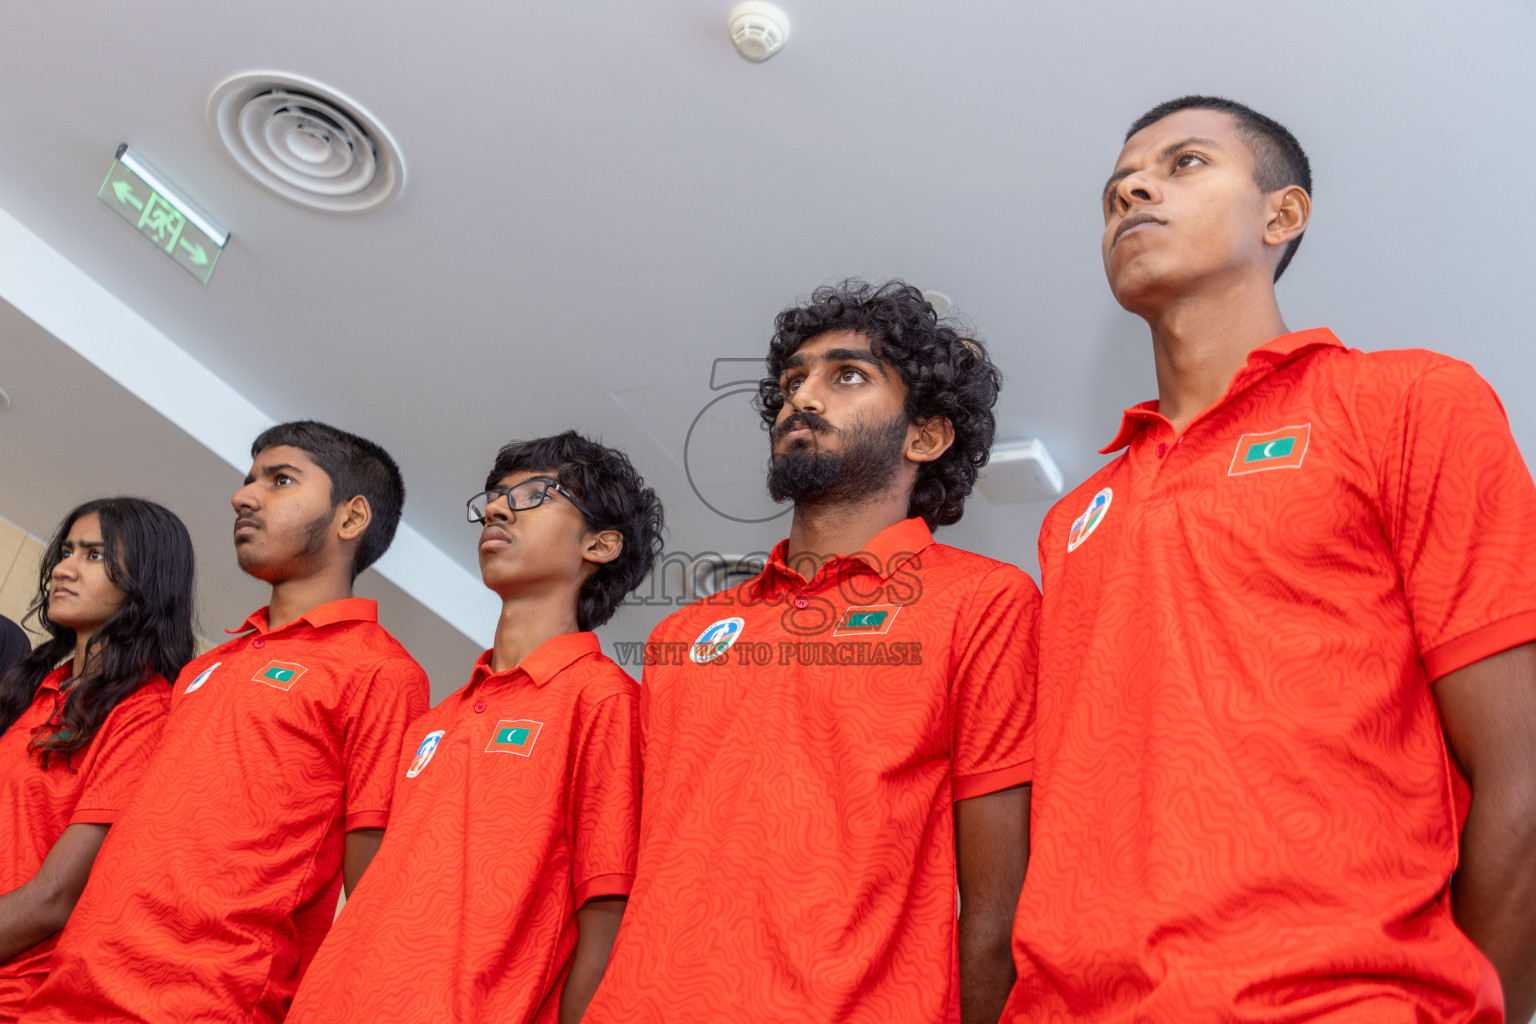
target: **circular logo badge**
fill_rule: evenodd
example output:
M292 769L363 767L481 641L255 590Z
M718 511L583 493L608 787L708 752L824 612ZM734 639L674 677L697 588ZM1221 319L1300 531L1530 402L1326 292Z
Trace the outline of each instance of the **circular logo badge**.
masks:
M419 746L406 774L406 778L414 778L425 768L432 758L442 738L445 734L445 729L428 733Z
M1106 487L1093 497L1084 513L1073 523L1068 537L1067 548L1068 552L1073 551L1089 537L1103 520L1112 501L1113 495L1112 489Z
M739 616L714 622L705 629L694 642L690 651L691 661L702 665L723 655L741 635L745 621Z
M211 675L223 662L216 662L197 676L188 686L183 694L189 694L203 686Z

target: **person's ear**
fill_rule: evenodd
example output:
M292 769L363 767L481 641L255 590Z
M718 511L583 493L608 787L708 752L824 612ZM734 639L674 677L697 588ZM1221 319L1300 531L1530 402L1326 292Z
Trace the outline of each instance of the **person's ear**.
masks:
M1269 215L1263 240L1265 244L1272 247L1283 247L1305 231L1310 220L1311 198L1301 186L1291 186L1268 194Z
M364 534L371 521L371 508L366 498L360 494L338 508L337 513L338 521L337 532L341 540L350 541L358 539Z
M613 561L621 554L623 546L623 536L618 530L603 530L586 534L581 557L595 569L599 565Z
M955 432L952 422L946 416L934 416L909 426L907 443L904 454L909 461L918 462L930 462L938 459L954 444Z

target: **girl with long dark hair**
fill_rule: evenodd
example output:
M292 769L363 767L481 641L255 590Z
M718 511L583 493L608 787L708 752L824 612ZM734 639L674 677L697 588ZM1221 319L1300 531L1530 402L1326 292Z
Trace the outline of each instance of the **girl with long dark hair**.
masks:
M68 919L108 830L131 794L159 740L169 707L172 681L195 652L192 612L194 557L190 536L180 519L162 506L134 497L91 500L68 513L48 546L29 618L35 619L49 639L0 677L0 1021L13 1021L47 972L56 935Z

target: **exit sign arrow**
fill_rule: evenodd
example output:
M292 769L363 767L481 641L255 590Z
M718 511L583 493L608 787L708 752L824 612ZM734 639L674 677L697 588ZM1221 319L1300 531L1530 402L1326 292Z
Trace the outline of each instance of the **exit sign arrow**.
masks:
M132 185L126 181L115 181L112 186L119 202L130 204L136 209L142 211L144 204L133 194Z
M189 255L189 259L194 265L203 266L209 262L203 245L190 243L186 238L179 239L179 244Z

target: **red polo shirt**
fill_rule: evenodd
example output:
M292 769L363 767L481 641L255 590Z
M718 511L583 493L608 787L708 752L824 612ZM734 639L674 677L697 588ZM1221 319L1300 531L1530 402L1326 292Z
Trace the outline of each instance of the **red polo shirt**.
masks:
M489 650L477 661L471 681L411 726L399 760L391 822L384 843L315 959L295 1000L287 1022L474 1021L557 1020L560 984L577 939L575 911L591 897L629 893L634 872L640 793L638 686L602 653L595 633L564 634L541 645L510 672L492 673Z
M53 756L46 770L40 766L37 754L29 749L35 733L53 720L64 703L59 687L70 680L73 665L66 663L43 679L30 706L0 738L0 892L11 892L30 881L69 824L113 824L132 794L160 740L170 703L171 686L158 676L150 676L109 713L88 746L67 759ZM0 1020L14 1020L24 1004L46 976L56 938L51 937L0 965Z
M324 604L284 627L268 629L265 608L248 618L238 637L188 663L176 683L169 724L143 783L102 849L84 893L56 948L52 973L22 1015L25 1021L281 1021L306 965L331 924L339 895L345 831L386 825L402 733L428 706L428 682L421 668L376 621L376 602L349 598Z
M858 555L832 558L809 578L784 562L785 544L777 546L762 576L669 616L652 635L641 692L644 782L637 880L611 962L585 1018L588 1024L811 1021L928 1022L958 1020L954 802L1030 782L1037 590L1020 569L934 542L920 518L882 530Z
M1536 637L1536 491L1492 390L1465 364L1424 351L1361 353L1321 329L1288 334L1254 350L1223 396L1177 435L1151 402L1128 410L1111 450L1127 450L1051 510L1039 539L1044 591L1031 859L1013 941L1020 976L1005 1021L1217 1020L1367 1022L1492 1022L1501 1019L1499 984L1486 960L1454 923L1448 898L1467 793L1446 748L1430 684L1441 676Z

